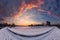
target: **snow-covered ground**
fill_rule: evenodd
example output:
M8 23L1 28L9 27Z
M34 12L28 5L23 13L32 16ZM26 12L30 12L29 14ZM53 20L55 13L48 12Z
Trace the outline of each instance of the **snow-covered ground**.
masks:
M52 29L54 28L52 27L47 27L49 26L46 27L41 26L37 27L14 27L9 29L13 31L14 31L14 32L26 35L34 35L38 34L43 33Z
M13 27L11 28L7 27L0 30L0 40L60 40L60 30L58 28L54 27L45 27L41 26L37 28L35 27ZM34 37L25 37L27 36L26 35L31 36L32 36ZM34 35L38 35L40 36L35 36L35 38ZM23 35L25 35L26 36L22 36ZM42 35L41 36L41 34L42 34Z

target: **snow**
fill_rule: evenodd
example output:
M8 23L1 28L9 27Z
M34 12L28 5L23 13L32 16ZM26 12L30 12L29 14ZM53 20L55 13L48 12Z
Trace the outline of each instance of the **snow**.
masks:
M41 34L46 32L54 28L52 27L37 27L39 28L33 27L34 28L28 27L14 27L16 28L11 28L10 30L19 34L20 33L21 34L28 35L32 35Z
M36 27L31 28L31 27L13 27L13 28L9 28L9 27L7 27L0 30L0 40L60 40L60 29L57 28L57 27L44 27L42 26L42 27L38 27L37 29ZM31 35L43 34L43 35L40 35L36 37L23 37L24 36L16 35L16 34L24 34L24 35L29 35L30 36ZM14 33L11 32L14 32ZM16 34L13 34L16 33ZM10 31L9 31L10 30ZM48 32L49 31L49 32ZM44 33L44 34L43 33Z

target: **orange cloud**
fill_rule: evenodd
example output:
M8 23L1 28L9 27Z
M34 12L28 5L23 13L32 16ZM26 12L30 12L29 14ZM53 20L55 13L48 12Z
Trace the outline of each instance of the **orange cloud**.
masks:
M22 18L18 18L24 14L22 13L24 13L28 10L32 9L33 8L37 8L39 12L40 11L43 12L47 12L49 16L51 13L51 11L42 10L44 9L40 6L44 4L44 0L36 0L38 1L34 0L31 0L31 2L27 4L26 4L25 0L23 0L23 1L20 7L19 8L19 12L14 16L12 17L17 19L16 20L16 22L15 20L16 24L21 25L26 25L33 24L37 23L37 22L30 19L31 16L32 16L34 15L29 16L23 16ZM30 15L30 14L29 13L29 15Z
M29 9L36 8L34 7L39 8L40 8L43 3L44 5L44 0L36 0L38 1L34 0L30 0L32 1L28 4L26 4L25 0L23 0L23 1L19 9L19 12L14 16L13 17L15 18L20 17L23 13L23 12L28 10ZM36 4L34 4L35 1Z

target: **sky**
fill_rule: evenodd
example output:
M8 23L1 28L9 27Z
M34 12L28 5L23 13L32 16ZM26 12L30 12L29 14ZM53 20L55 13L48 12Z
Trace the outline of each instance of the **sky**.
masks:
M40 24L44 22L49 21L52 23L50 24L60 24L60 0L0 0L0 23L5 23L12 24L13 23L17 25L23 25L36 24Z

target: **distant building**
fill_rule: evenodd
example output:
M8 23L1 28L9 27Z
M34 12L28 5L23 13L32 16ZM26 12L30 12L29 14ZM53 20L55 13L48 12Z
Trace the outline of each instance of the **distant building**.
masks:
M46 21L46 25L49 25L50 27L50 22L48 21Z

